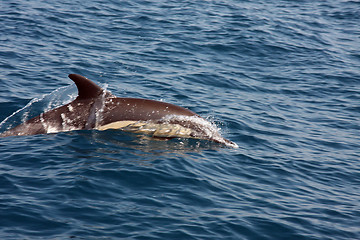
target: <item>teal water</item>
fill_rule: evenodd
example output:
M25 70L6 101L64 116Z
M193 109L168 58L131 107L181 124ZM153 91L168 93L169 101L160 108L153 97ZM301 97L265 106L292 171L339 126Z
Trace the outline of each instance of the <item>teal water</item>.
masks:
M69 73L83 74L120 97L138 97L164 101L188 108L215 123L221 130L222 135L239 145L238 149L226 148L210 142L191 139L175 139L168 141L156 141L120 131L77 131L44 135L0 138L0 239L360 239L360 125L360 5L358 1L189 1L37 1L10 1L0 2L0 131L4 130L44 111L66 103L76 96L76 89L67 77Z

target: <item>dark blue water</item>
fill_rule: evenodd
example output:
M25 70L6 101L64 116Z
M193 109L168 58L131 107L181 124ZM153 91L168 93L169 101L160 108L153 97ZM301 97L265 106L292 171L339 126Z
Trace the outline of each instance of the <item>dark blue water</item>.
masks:
M186 107L209 119L219 127L223 136L237 143L238 149L227 148L206 141L177 139L166 141L156 141L120 131L79 131L23 137L0 138L0 239L297 239L360 239L360 2L347 0L303 1L103 1L38 1L0 1L0 122L3 130L43 111L64 104L76 95L76 89L67 77L69 73L81 74L106 87L117 96L156 99Z

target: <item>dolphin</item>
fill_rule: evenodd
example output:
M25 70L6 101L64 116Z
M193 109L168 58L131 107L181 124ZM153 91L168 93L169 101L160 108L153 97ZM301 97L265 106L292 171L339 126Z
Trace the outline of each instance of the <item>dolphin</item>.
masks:
M68 77L76 84L78 91L78 95L75 100L67 104L43 113L19 125L0 134L0 137L34 135L85 129L95 129L99 130L118 129L125 131L148 134L155 138L191 138L208 140L224 144L230 147L237 147L237 144L222 137L215 126L190 110L179 106L159 101L136 98L119 98L106 91L87 78L77 74L70 74Z

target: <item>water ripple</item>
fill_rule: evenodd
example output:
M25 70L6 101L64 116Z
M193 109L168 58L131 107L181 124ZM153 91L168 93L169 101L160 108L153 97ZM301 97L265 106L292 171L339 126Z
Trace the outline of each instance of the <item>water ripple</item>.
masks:
M224 149L207 141L187 140L156 141L117 131L77 131L65 133L0 139L0 239L66 238L106 239L111 238L152 239L360 239L358 227L360 197L359 104L360 57L358 53L359 19L359 3L355 1L232 1L90 1L9 1L0 3L1 30L0 43L0 96L1 130L50 108L61 105L75 97L76 90L65 77L70 73L78 73L105 85L117 96L147 98L164 101L187 107L216 123L226 137L239 144L239 149ZM23 111L6 118L30 103L25 112L32 112L28 117Z

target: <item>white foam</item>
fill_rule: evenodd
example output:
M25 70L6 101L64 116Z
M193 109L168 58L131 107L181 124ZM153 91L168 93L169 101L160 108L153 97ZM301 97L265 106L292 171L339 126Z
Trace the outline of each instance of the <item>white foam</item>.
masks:
M209 138L210 140L214 140L225 145L229 147L236 148L238 148L238 145L232 141L228 140L221 136L220 131L221 129L217 127L217 125L200 117L196 116L190 116L172 115L168 115L162 119L166 122L178 121L179 122L189 122L196 125L196 126L200 128L202 132L201 134L204 134L206 138Z

